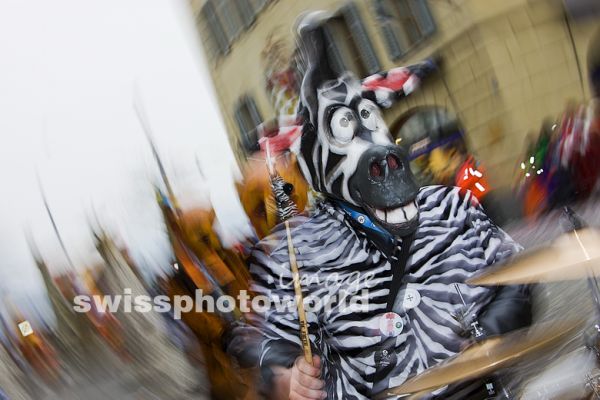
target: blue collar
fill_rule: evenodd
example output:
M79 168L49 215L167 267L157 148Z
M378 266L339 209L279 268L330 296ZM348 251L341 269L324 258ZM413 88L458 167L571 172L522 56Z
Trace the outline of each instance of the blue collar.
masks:
M385 239L393 243L394 241L394 236L384 229L374 223L367 214L357 210L351 206L347 203L340 201L336 200L335 202L343 209L345 213L359 225L371 232L375 233L381 236Z

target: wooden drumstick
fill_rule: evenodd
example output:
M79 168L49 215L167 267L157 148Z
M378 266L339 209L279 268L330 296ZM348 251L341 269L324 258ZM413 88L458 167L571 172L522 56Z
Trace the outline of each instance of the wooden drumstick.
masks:
M300 330L300 336L305 359L310 365L313 365L312 354L308 330L308 324L304 308L302 291L298 267L295 253L295 249L292 242L291 231L287 220L284 222L286 230L290 263L290 267L292 272L292 277L294 285L295 295L297 306Z
M312 354L308 330L308 324L304 307L302 290L301 285L295 250L292 239L291 231L288 218L298 212L294 204L291 213L287 213L282 210L278 210L280 213L280 218L284 221L286 232L290 265L294 287L300 331L300 337L305 359L311 365L313 365ZM266 162L270 178L273 186L275 179L279 178L272 159L268 140L267 138L266 149ZM275 192L273 196L278 197ZM276 198L276 202L279 203Z

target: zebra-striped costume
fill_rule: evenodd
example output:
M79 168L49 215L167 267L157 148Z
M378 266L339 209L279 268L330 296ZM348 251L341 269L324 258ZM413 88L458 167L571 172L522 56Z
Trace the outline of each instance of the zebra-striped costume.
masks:
M316 352L323 358L323 374L329 399L366 399L383 390L401 384L409 377L458 352L465 339L463 327L452 316L461 309L461 300L451 284L458 283L467 304L472 304L485 329L486 306L494 299L495 290L465 285L463 281L477 271L505 258L518 250L518 246L500 229L491 222L470 194L461 195L458 188L434 186L421 189L417 198L420 215L418 228L411 246L401 288L420 294L420 301L415 308L404 309L402 300L397 298L393 310L405 319L402 332L393 339L394 365L383 378L376 379L376 352L381 349L382 333L379 328L380 318L385 311L392 274L391 263L338 206L330 201L322 203L311 217L294 217L292 235L302 277L305 298L319 299L327 304L329 298L345 291L352 295L361 295L363 289L368 290L368 307L351 309L342 307L339 298L331 301L331 307L308 313L311 340ZM251 267L256 292L272 299L294 298L293 288L284 229L278 228L253 251ZM260 361L262 366L277 365L290 366L301 353L297 313L294 306L279 312L273 307L262 314L265 339L262 344Z
M323 360L322 374L329 399L366 399L388 388L401 384L408 378L457 353L469 334L465 328L471 321L458 315L477 315L478 322L488 334L500 333L525 325L529 319L529 301L522 288L504 288L497 290L467 286L463 282L478 270L505 258L517 250L517 246L489 220L470 193L461 196L458 188L434 187L418 188L411 173L405 151L394 144L378 108L395 99L389 94L407 95L432 67L427 63L361 82L351 74L334 72L329 64L322 25L323 13L308 14L299 25L299 40L306 67L302 82L299 114L302 119L302 133L293 146L301 170L312 187L327 199L308 217L295 217L289 220L304 290L312 344ZM260 349L260 362L267 372L274 365L290 367L302 352L285 229L280 226L253 251L250 268L255 282L254 290L273 303L260 314L264 336ZM472 307L467 314L453 283L459 287L467 306ZM443 389L444 397L456 388ZM389 83L389 90L379 93Z

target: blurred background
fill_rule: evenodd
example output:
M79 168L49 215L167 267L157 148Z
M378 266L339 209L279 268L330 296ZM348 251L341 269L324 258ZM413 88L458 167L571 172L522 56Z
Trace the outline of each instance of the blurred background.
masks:
M248 316L185 312L182 321L161 313L75 313L72 308L74 295L121 294L127 287L136 295L186 295L199 288L212 295L236 294L250 286L246 263L250 247L278 222L265 162L265 137L272 143L275 163L299 209L309 211L314 199L287 149L298 132L295 110L300 80L294 30L298 17L310 10L329 10L333 15L326 23L329 57L339 72L350 71L361 78L433 57L440 67L417 91L383 112L393 138L410 156L412 169L422 185L445 184L471 189L494 220L528 248L557 237L556 212L564 205L574 206L592 226L600 225L597 203L600 147L600 4L597 0L171 0L119 0L81 3L75 0L0 0L0 176L3 186L0 240L0 399L112 399L263 398L258 371L243 355L227 352L233 326Z
M327 24L329 56L340 71L350 70L361 79L380 71L434 57L442 61L439 73L427 81L419 91L384 113L393 137L410 151L413 170L424 184L440 183L453 184L463 179L464 166L475 164L486 172L481 183L486 195L468 177L472 189L483 198L491 192L505 211L518 211L523 207L510 192L541 168L545 160L540 158L530 163L542 138L567 128L558 125L578 117L578 108L586 106L598 89L598 16L600 5L591 0L486 2L453 0L413 1L374 0L359 2L328 1L310 2L261 1L239 2L193 2L199 33L207 53L209 68L232 146L240 162L251 155L262 132L255 128L293 113L297 94L296 58L292 28L299 15L308 10L325 9L335 14Z

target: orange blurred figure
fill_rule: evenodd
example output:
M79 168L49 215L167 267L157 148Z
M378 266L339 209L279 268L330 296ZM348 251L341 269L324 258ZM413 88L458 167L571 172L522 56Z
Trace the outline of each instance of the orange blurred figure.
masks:
M102 312L94 306L91 312L85 314L100 337L120 358L123 361L128 362L132 359L131 355L127 349L125 343L125 339L122 326L112 313ZM85 292L91 298L98 296L105 296L98 287L94 276L92 270L86 269L82 275L82 280L85 286ZM95 270L102 270L105 266L96 266Z
M18 346L25 359L42 379L45 382L49 385L56 385L60 383L61 372L61 367L56 352L52 346L42 333L33 329L25 334L21 329L17 329ZM18 326L23 323L27 323L25 319L17 315L16 324Z
M176 275L166 279L163 289L172 300L177 295L194 295L194 289L202 289L204 295L214 295L227 294L236 297L241 290L249 290L249 276L243 258L235 251L224 247L214 230L215 216L214 210L210 208L196 208L184 211L172 206L170 201L159 195L159 203L162 209L170 240L177 262ZM211 387L211 397L215 399L254 399L258 397L253 389L254 370L240 370L225 352L223 346L223 338L228 328L228 319L216 312L196 312L195 308L189 312L182 312L182 320L198 338ZM235 318L241 318L238 310L234 311Z
M241 203L259 239L265 237L278 222L276 206L273 197L268 170L262 153L256 153L261 159L251 159L244 169L242 182L236 184ZM298 167L295 156L288 154L274 156L275 169L290 186L291 192L290 196L300 212L304 210L308 201L308 186Z

